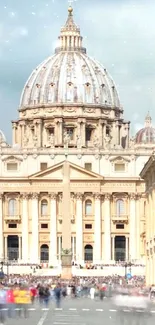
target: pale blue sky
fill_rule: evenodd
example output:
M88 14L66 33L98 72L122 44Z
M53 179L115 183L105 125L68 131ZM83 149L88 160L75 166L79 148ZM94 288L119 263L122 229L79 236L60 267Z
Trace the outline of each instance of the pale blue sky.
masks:
M149 110L155 123L155 15L155 1L149 0L77 0L74 4L74 14L76 23L81 27L81 33L84 38L84 44L87 48L87 53L98 60L106 67L116 83L124 110L124 118L132 121L131 128L131 134L134 134L137 129L143 126L145 116ZM23 87L30 73L40 62L53 53L54 49L61 26L65 23L67 16L67 0L28 0L24 1L14 0L1 0L0 3L0 112L0 126L10 142L12 136L11 121L18 118L18 110L20 95Z

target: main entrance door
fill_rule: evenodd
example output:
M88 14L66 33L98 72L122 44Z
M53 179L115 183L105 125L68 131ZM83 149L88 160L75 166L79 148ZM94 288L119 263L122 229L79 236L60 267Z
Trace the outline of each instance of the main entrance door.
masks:
M92 245L86 245L84 249L84 257L85 261L90 262L94 261L93 260L93 249Z
M19 256L19 240L18 236L14 235L9 235L7 239L7 254L8 260L18 260Z

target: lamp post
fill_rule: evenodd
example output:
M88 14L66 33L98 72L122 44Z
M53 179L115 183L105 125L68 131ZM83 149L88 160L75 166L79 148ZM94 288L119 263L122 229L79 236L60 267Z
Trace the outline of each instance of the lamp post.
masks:
M126 261L125 266L125 280L127 276L127 269L128 265Z

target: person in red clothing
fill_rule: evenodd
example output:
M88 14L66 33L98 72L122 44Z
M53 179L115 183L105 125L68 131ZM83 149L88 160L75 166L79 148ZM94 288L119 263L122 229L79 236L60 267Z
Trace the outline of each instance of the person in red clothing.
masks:
M13 287L9 287L7 291L6 298L6 302L8 306L8 317L10 318L14 317L15 309L15 302L14 291L14 287L12 286Z
M33 304L37 295L37 290L34 286L30 288L31 300L32 304Z

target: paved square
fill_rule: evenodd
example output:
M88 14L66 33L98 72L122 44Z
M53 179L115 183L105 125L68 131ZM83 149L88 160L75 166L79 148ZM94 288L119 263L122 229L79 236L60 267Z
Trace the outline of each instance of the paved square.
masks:
M30 308L28 318L25 318L7 319L6 325L45 325L99 325L103 324L108 325L116 324L119 325L154 325L155 317L155 310L152 309L152 312L150 317L139 311L137 311L135 315L125 309L123 313L121 313L117 310L115 306L113 306L110 300L98 301L93 301L89 299L85 298L77 299L70 299L66 298L68 299L62 300L61 308L56 308L55 303L56 302L52 302L49 307L50 308L41 307L37 304Z

